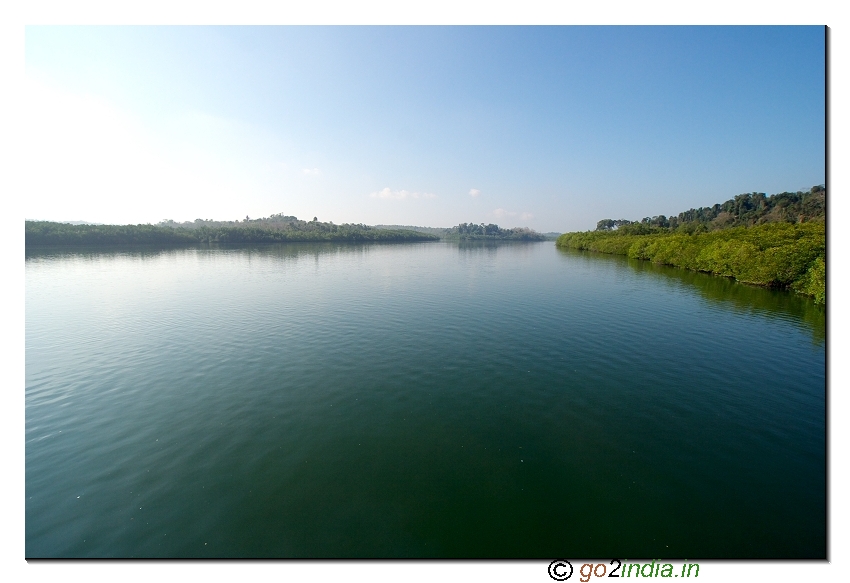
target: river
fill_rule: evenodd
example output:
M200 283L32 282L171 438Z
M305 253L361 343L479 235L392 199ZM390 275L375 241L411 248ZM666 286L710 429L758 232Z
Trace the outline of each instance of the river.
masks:
M199 249L156 251L29 251L26 260L26 557L376 557L553 558L560 557L779 558L826 557L825 324L823 308L790 293L746 286L721 278L609 256L556 249L553 243L467 244L441 242L367 245L293 244L245 249Z

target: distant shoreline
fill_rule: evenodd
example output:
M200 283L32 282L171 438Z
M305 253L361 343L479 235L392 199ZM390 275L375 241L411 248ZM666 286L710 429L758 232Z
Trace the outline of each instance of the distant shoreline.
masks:
M315 222L307 223L305 228L274 228L253 226L204 226L194 229L154 225L75 225L42 221L26 221L25 242L27 248L45 248L125 246L178 248L205 245L235 246L297 242L418 242L439 240L436 236L410 231L381 230L361 225L336 225Z
M306 221L283 215L273 215L267 218L229 222L208 221L198 220L192 223L179 223L164 221L158 224L110 225L87 223L63 223L48 221L25 221L25 244L27 249L44 248L92 248L115 247L175 248L213 245L224 247L297 242L304 243L334 242L347 243L454 241L537 241L554 240L553 234L541 234L526 228L503 229L496 225L464 223L448 229L420 227L400 228L396 226L352 224L336 225L332 222Z

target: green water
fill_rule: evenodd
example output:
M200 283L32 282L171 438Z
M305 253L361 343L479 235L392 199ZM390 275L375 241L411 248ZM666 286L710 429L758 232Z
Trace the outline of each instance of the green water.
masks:
M623 258L559 250L547 243L497 245L433 243L359 246L293 244L256 249L29 253L26 260L26 557L619 557L624 558L825 557L825 332L823 309L800 297Z

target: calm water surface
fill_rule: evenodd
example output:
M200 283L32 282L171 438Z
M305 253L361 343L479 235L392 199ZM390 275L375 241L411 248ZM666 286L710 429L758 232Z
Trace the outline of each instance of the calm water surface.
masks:
M92 253L29 253L26 262L26 557L677 557L825 557L825 359L823 310L803 298L621 258L558 250L549 243L493 245L437 243L355 246L294 244L257 249Z

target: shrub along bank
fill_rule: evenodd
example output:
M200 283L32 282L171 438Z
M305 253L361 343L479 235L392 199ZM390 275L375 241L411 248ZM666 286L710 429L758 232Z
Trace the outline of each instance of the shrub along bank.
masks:
M625 231L593 231L563 234L555 241L558 247L625 255L629 257L733 278L741 282L773 287L789 288L799 293L812 296L817 303L825 303L825 224L821 222L788 223L780 222L691 234L662 230L645 234L631 234Z

